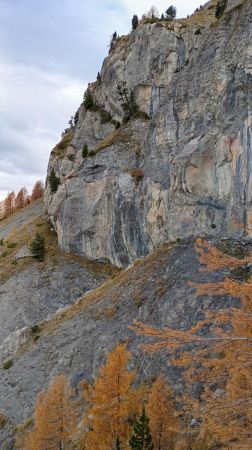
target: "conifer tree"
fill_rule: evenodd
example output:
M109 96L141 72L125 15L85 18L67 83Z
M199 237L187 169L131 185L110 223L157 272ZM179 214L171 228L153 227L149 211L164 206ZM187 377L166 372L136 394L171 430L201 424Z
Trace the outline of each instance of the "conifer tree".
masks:
M145 409L146 408L143 408L141 416L135 421L134 428L130 441L130 448L134 450L153 450L153 445L149 427L149 420L146 414Z
M40 180L36 182L33 188L31 196L31 201L33 201L39 198L43 197L44 193L44 186L42 181Z
M166 18L170 20L175 19L176 15L176 8L173 6L171 6L166 10L165 15L166 13Z
M23 208L27 203L28 197L27 191L25 187L23 187L18 193L16 197L16 208L19 209Z
M139 400L132 386L136 373L128 371L127 367L131 354L126 349L125 345L119 344L107 358L107 362L101 369L98 377L95 381L93 385L89 387L88 392L86 396L91 405L84 421L90 430L87 436L87 445L88 450L96 450L102 448L102 450L110 450L116 448L125 448L130 436L130 429L129 418L138 413L139 405Z
M77 421L73 401L72 402L73 391L70 387L69 383L64 375L59 375L54 380L48 391L40 393L37 398L35 412L35 428L28 436L26 442L25 450L72 450L71 437L76 427Z
M45 240L43 236L37 232L35 237L31 243L30 245L30 249L33 257L38 260L41 261L43 261L45 252Z
M85 143L82 150L82 157L85 158L88 156L89 150L87 144Z
M178 432L179 426L177 419L175 416L175 405L172 396L172 392L163 374L157 378L157 380L152 385L146 409L149 419L149 424L152 438L155 450L173 449L174 447L175 439Z
M52 193L54 193L57 191L59 184L60 186L60 181L59 177L57 177L56 173L54 168L52 168L48 177L48 179L50 187Z
M137 28L139 24L139 20L137 15L134 15L132 19L132 29L133 31Z
M94 105L94 103L92 93L91 94L89 87L84 94L84 106L87 110L91 109Z

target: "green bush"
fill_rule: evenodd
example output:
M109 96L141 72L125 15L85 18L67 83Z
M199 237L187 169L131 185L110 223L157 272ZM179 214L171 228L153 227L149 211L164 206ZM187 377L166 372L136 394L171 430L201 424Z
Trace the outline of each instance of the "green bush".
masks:
M75 155L73 154L71 154L66 157L70 160L69 161L73 162L75 159Z
M37 232L35 237L33 241L31 242L30 247L31 252L33 257L38 260L41 261L43 261L45 252L45 241L44 237Z
M3 246L4 244L4 239L2 239L4 238L0 239L0 245Z
M7 360L7 361L3 363L3 369L7 370L11 368L13 365L13 360Z
M11 242L13 243L8 243L7 246L7 248L11 249L16 247L17 245L17 243L15 242Z
M40 332L41 330L41 329L38 324L36 324L32 326L31 329L32 333L34 333L35 334Z
M56 174L54 168L52 168L49 175L48 179L50 186L51 192L54 193L57 191L58 187L60 184L60 179Z
M94 150L90 150L92 151L89 151L89 155L87 156L91 156L91 157L96 155L96 152Z
M8 256L9 253L6 251L2 253L1 256L4 257Z

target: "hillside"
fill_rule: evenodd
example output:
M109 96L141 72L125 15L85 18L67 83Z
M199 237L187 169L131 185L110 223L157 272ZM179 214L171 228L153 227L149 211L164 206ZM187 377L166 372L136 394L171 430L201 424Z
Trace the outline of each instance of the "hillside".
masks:
M229 0L221 17L215 18L217 0L213 0L186 19L169 20L147 17L128 35L114 38L97 80L91 83L71 124L50 154L44 201L33 202L0 223L0 450L28 450L23 440L34 425L35 402L38 394L49 387L57 375L62 374L69 379L77 415L74 437L79 443L58 444L69 450L113 450L108 442L87 448L85 438L94 431L82 418L90 404L82 399L81 388L92 389L108 354L123 343L132 354L128 370L136 370L135 390L139 388L138 407L146 403L150 388L160 374L164 374L171 386L175 418L179 426L177 441L155 450L215 450L219 449L250 450L252 446L251 310L252 266L251 219L252 103L252 19L251 0ZM45 259L39 262L31 256L29 246L38 231L45 239ZM128 440L121 449L117 434L112 444L116 450L129 450ZM124 418L128 427L135 423L135 413ZM114 390L110 380L106 380L106 393ZM105 402L97 410L106 412L109 407Z

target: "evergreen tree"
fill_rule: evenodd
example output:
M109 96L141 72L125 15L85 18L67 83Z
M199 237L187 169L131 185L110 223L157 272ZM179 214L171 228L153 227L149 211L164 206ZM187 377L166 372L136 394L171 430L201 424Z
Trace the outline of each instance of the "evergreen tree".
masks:
M89 89L88 88L84 94L84 106L86 109L90 109L92 108L94 104L93 97Z
M50 186L51 192L54 193L57 191L58 187L60 184L60 180L57 176L55 172L54 168L52 168L49 175L48 179Z
M89 152L87 144L85 143L82 150L82 157L85 158L87 157Z
M166 14L166 18L170 20L175 19L176 15L176 9L175 7L171 5L166 11L165 14Z
M100 85L101 82L101 76L99 71L97 75L97 80Z
M139 23L139 20L137 15L134 15L132 19L132 30L134 30L138 27Z
M144 407L141 416L136 420L132 436L130 440L130 448L134 450L153 450L153 445L149 427L148 422L149 424L149 420L146 414L145 409Z
M33 241L31 242L30 249L33 257L38 260L43 262L45 250L45 241L44 237L37 232L35 237Z
M118 36L116 31L115 31L112 36L112 40L118 39L117 38Z
M161 19L162 21L165 20L165 17L163 13L162 12Z

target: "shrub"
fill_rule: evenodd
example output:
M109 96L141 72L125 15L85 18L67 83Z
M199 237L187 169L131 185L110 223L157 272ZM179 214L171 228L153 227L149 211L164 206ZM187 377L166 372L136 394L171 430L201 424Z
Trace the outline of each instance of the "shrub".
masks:
M85 158L88 156L89 152L87 144L85 143L82 149L82 157Z
M215 14L216 18L220 18L223 14L227 6L227 0L219 0L216 6L216 10Z
M4 238L0 239L0 245L3 246L4 244L4 239L2 239Z
M13 365L13 360L10 359L10 360L5 361L3 364L3 369L7 370L11 368Z
M31 252L33 257L38 260L43 262L45 250L45 240L43 236L37 232L35 237L33 241L31 242L30 247Z
M91 157L96 155L96 152L93 150L89 151L88 157L89 155Z
M58 187L60 184L60 179L56 174L54 168L52 168L49 175L48 179L50 186L51 192L54 193L57 191Z
M18 262L17 261L15 258L14 260L12 260L11 264L15 266L16 266Z
M73 154L71 154L66 157L70 160L69 161L73 162L75 159L75 155Z
M6 251L2 253L1 256L4 257L8 256L8 252Z
M38 324L36 324L32 326L31 329L32 333L34 333L35 334L40 332L41 330L41 329Z
M17 245L17 243L15 242L11 242L13 243L8 243L7 246L7 248L11 249L16 247Z
M125 81L121 83L118 83L117 88L117 92L120 100L121 106L124 112L124 122L127 122L133 115L139 111L138 105L137 105L135 101L134 93L135 92L131 91L129 96Z

